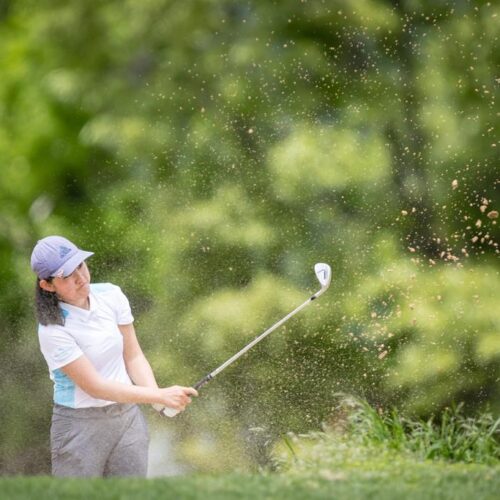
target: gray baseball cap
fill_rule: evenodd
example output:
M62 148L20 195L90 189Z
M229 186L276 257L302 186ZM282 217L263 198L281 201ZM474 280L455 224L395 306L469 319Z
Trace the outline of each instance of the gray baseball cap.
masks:
M59 236L48 236L38 241L32 252L31 259L31 265L32 269L40 279L47 279L51 277L65 277L71 274L76 268L81 263L93 254L93 252L83 251L66 238Z

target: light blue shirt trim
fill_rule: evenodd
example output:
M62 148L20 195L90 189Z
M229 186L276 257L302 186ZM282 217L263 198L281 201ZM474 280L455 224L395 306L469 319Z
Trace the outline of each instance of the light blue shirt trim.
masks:
M61 405L66 406L73 408L75 407L75 391L76 387L73 381L60 369L57 369L52 372L54 379L54 402Z

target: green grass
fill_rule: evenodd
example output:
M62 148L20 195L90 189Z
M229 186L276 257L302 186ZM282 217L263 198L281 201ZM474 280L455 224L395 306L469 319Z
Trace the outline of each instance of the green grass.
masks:
M413 420L402 416L395 409L388 412L378 412L365 401L355 400L350 399L355 408L349 419L350 437L357 436L365 446L378 445L386 448L409 452L419 459L437 459L455 462L494 464L500 463L500 418L496 419L489 413L483 413L476 416L467 416L463 414L463 408L461 404L444 410L437 419L433 418L426 420Z
M500 468L482 465L464 464L422 464L409 466L398 464L395 468L386 466L372 469L364 467L348 470L338 470L320 469L315 476L301 477L274 474L254 475L229 474L216 476L196 475L171 478L146 480L134 479L57 479L45 477L24 477L0 479L0 497L5 500L24 499L46 500L69 499L97 499L101 500L122 499L205 499L209 500L238 499L288 499L293 500L316 499L373 499L394 500L403 498L407 500L426 499L497 499L500 488Z
M326 464L332 469L348 469L351 465L373 467L379 464L405 462L418 464L423 462L436 463L441 462L491 465L500 466L500 418L496 419L487 412L474 416L465 416L461 405L446 409L437 417L426 420L410 419L403 416L395 410L386 411L376 410L365 401L343 395L340 395L336 416L324 432L284 436L282 444L276 448L275 459L278 468L290 474L305 475L313 473Z

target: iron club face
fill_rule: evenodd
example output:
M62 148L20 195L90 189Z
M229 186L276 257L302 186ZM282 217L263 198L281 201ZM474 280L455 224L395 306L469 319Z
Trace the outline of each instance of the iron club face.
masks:
M317 263L314 267L315 272L316 276L322 287L325 291L329 286L331 281L331 268L328 264L324 263Z

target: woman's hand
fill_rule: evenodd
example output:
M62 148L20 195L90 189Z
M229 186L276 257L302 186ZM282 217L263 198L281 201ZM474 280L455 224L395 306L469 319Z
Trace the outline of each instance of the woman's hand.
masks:
M194 388L179 386L170 386L172 387L158 389L159 395L158 403L166 407L180 411L184 411L187 405L191 403L191 396L198 396L198 392Z

